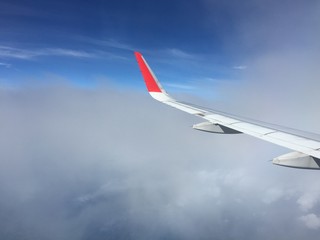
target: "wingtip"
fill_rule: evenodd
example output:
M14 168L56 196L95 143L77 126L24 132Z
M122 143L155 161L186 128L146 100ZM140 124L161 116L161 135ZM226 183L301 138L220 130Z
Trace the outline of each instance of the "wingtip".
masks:
M140 52L136 51L134 51L134 55L137 57L141 57L142 55Z
M134 53L140 69L146 85L148 92L162 92L162 90L161 86L158 82L155 76L145 60L140 52L134 51Z

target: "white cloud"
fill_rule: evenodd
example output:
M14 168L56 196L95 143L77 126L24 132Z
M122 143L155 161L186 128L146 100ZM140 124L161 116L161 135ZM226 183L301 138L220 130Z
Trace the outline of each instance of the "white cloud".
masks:
M302 195L297 201L297 202L302 210L304 211L308 211L310 210L319 202L320 198L320 194L319 192L315 190L316 191L309 191Z
M8 58L25 59L31 59L37 56L38 54L35 52L34 52L28 50L24 50L16 48L5 46L0 46L0 58Z
M38 51L38 53L41 57L41 55L47 56L45 55L58 56L67 56L71 57L88 58L93 58L98 56L96 54L91 52L91 53L85 51L68 49L56 48L47 48L49 49L45 49Z
M95 201L96 200L100 198L106 197L111 194L115 194L123 192L127 190L126 184L124 183L119 182L115 181L111 181L101 186L95 191L91 193L87 193L83 195L76 198L76 201L80 202L82 204L86 204L89 202Z
M243 65L237 65L239 66L234 66L233 69L239 70L243 70L247 69L247 66Z
M7 58L20 59L29 60L39 58L37 57L52 56L70 57L79 58L96 58L105 57L115 59L125 59L119 55L115 55L111 53L102 51L94 51L96 50L89 51L77 50L73 49L59 48L51 48L29 49L24 49L12 47L4 46L0 46L0 58Z
M117 231L116 226L137 236L144 237L154 224L158 228L156 235L170 231L184 239L193 239L197 236L218 236L221 240L229 232L240 233L253 230L253 238L262 237L261 232L254 230L259 228L269 232L274 228L274 220L279 225L295 229L295 220L301 215L296 205L296 198L286 198L286 202L280 200L287 195L280 190L300 188L298 183L309 183L311 178L319 176L314 172L297 172L291 169L278 168L264 161L277 152L276 148L244 135L228 136L209 134L195 131L188 127L199 120L153 101L148 95L132 92L124 94L111 88L101 88L88 91L61 86L35 89L2 90L0 110L0 124L5 127L0 138L0 170L0 187L1 195L0 210L13 211L3 230L10 229L17 218L21 222L21 226L33 226L33 231L47 236L47 229L42 223L53 226L54 234L72 234L74 228L81 228L77 235L68 239L79 239L78 235L89 235L106 226L111 231ZM282 234L274 233L277 238L281 238ZM277 201L277 204L266 204L262 201L269 203ZM295 240L294 230L290 237Z
M283 190L279 188L273 187L266 190L263 198L262 201L267 204L270 204L281 199L284 195L285 194Z
M137 50L136 49L128 44L120 42L116 40L112 39L107 39L103 40L95 39L84 37L77 37L77 39L79 39L89 43L101 46L115 48L117 49L128 50L132 51Z
M320 217L319 217L316 215L312 213L313 214L308 214L304 216L301 216L299 219L304 222L304 223L308 228L316 230L320 228Z
M11 64L5 63L1 63L0 61L0 66L7 67L5 68L10 68L11 66Z
M174 48L170 49L168 49L167 52L174 57L179 58L187 59L191 59L195 57L194 56L182 50Z
M184 84L170 83L164 83L165 86L172 88L176 88L184 90L192 90L196 87L194 86L192 86L188 84Z

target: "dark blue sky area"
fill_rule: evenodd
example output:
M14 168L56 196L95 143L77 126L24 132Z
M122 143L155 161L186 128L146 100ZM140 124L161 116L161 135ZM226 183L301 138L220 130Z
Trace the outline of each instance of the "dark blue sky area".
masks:
M311 7L303 1L280 1L238 1L234 0L226 1L195 0L187 1L178 0L150 1L143 0L139 1L130 0L110 1L34 1L1 1L0 6L0 64L1 82L6 84L11 83L26 82L30 79L44 81L47 75L55 75L73 83L85 84L91 85L104 79L134 87L139 76L133 54L134 49L142 52L162 81L183 85L190 85L210 79L219 80L236 80L242 78L242 73L251 57L257 56L271 49L275 50L308 43L309 39L303 32L302 26L314 23L314 19L306 19L306 13Z
M206 47L222 40L220 34L232 31L233 20L227 13L223 13L224 7L217 4L217 14L215 18L216 23L208 22L211 13L203 1L139 1L123 0L121 1L61 1L10 1L10 3L3 3L2 10L1 27L5 32L4 36L17 36L28 42L31 41L54 43L67 37L71 34L103 39L116 38L118 41L129 42L133 45L140 45L146 47L173 46L178 45L196 49ZM223 27L215 26L211 24L218 25L224 23Z

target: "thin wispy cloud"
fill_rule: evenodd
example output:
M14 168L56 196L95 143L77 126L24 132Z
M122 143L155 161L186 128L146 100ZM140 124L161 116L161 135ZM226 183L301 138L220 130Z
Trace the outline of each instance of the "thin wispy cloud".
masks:
M35 52L36 51L31 51L23 49L15 48L7 46L0 46L0 58L6 58L23 59L31 59L40 54Z
M11 66L11 64L0 62L0 66L7 68L10 68Z
M193 59L195 56L184 51L176 48L171 48L173 49L167 49L166 52L170 55L177 58L189 59Z
M41 50L38 52L41 57L41 55L46 56L46 55L59 56L75 57L82 58L94 58L99 56L96 53L83 51L79 50L68 49L58 48L54 48L50 49L50 48L48 49Z
M191 90L195 89L195 86L194 86L187 84L171 83L164 83L164 85L170 88L176 89L187 90Z
M247 66L245 65L236 65L238 66L234 66L233 69L239 70L243 70L247 69Z
M49 56L56 57L61 57L84 58L99 58L120 59L126 59L125 57L105 51L97 50L86 51L73 49L63 48L45 48L31 49L27 49L5 46L0 46L0 58L7 59L11 58L12 59L32 60L41 57L45 57Z
M108 40L96 40L96 43L102 45L102 46L106 46L115 48L120 49L133 51L134 49L134 48L127 44L119 42L115 40L110 39Z
M77 37L78 41L80 39L81 41L95 45L104 47L108 47L123 50L128 50L132 51L136 50L135 48L128 44L118 41L114 39L97 39L85 37L81 36L82 37Z
M209 83L221 82L230 81L230 79L216 78L208 77L204 77L206 78L198 79L199 82L211 82Z

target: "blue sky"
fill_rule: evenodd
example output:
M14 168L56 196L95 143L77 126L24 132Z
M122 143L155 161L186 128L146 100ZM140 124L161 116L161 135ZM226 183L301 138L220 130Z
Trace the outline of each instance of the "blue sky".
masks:
M231 1L223 4L218 1L116 1L98 1L7 1L0 3L1 8L0 23L1 32L0 41L1 81L7 84L22 84L31 81L35 85L37 81L46 82L47 76L57 76L80 86L94 86L98 82L108 80L120 85L141 88L140 79L133 55L134 50L141 51L150 62L162 81L176 86L189 84L210 79L234 80L241 77L239 73L245 63L247 55L260 53L250 46L246 46L240 34L242 25L254 17L259 16L262 9L257 3L256 11L249 12L249 19L244 19L251 5Z
M1 1L0 26L1 30L0 43L1 82L5 85L13 85L45 83L54 76L76 85L84 87L96 87L98 83L111 81L117 85L139 89L142 85L133 55L134 50L141 51L154 69L160 79L174 91L179 85L182 91L190 90L209 81L240 81L243 77L243 72L248 67L247 62L271 49L275 52L279 49L294 47L308 43L309 38L302 34L295 34L299 31L304 31L305 22L312 24L312 20L303 18L294 10L303 5L307 12L312 4L304 6L304 1L295 1L295 5L288 1L247 1L211 1L207 0L195 1L148 1L144 0L98 1Z

